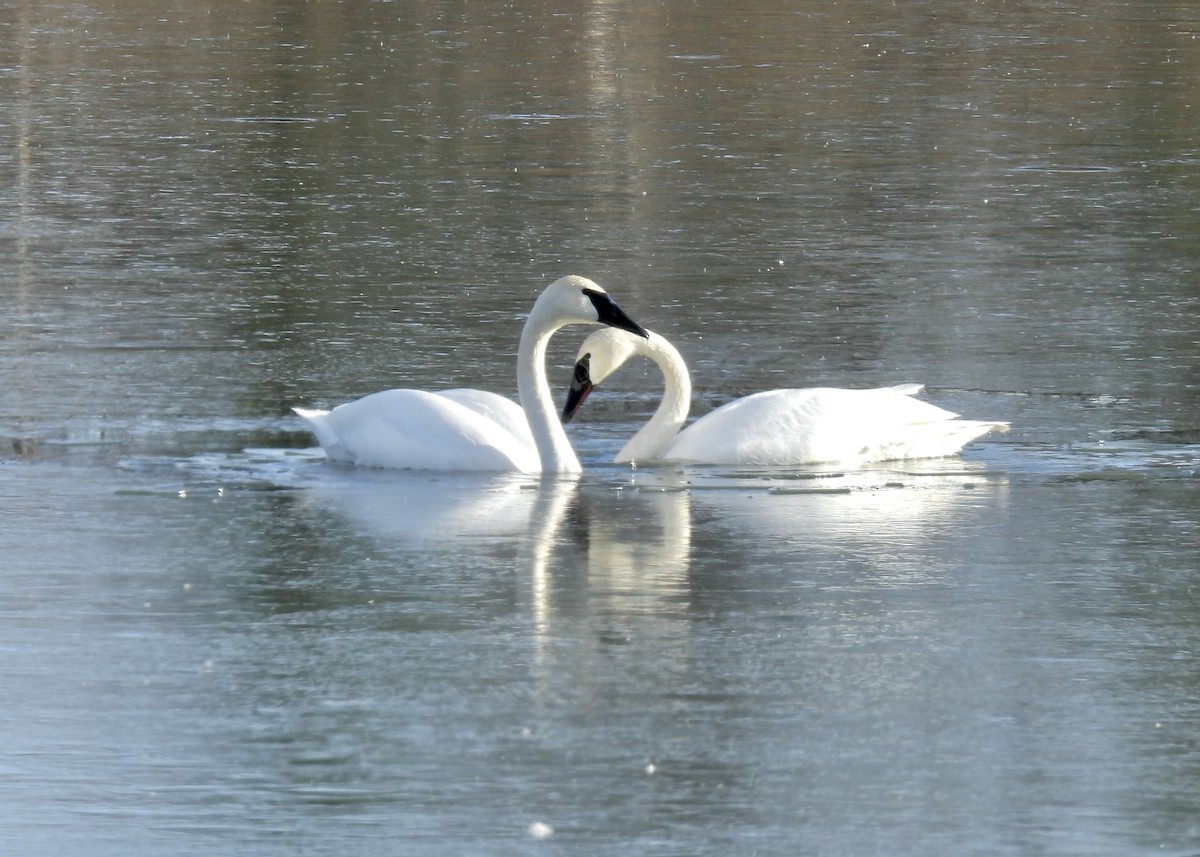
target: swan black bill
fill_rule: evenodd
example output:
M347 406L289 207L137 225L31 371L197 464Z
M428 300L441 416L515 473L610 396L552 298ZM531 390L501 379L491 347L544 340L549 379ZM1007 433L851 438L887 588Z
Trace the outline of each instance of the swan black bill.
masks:
M576 412L582 405L594 387L590 377L590 354L585 354L575 365L573 376L561 417L561 421L565 424L571 420Z
M585 288L583 292L591 301L596 311L600 323L626 331L648 339L648 332L634 321L605 293Z

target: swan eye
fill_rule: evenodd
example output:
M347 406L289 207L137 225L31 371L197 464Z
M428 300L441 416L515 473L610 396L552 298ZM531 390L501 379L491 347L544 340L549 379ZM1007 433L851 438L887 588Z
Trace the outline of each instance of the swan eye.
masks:
M591 354L587 353L578 360L574 368L574 381L576 385L582 385L590 383L590 362Z

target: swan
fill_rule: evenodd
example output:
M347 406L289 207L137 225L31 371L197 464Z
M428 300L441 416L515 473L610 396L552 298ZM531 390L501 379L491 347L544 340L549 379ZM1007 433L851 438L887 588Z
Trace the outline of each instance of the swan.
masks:
M557 417L544 368L547 343L554 332L567 324L606 324L643 337L646 332L617 306L602 288L587 278L571 275L552 282L536 300L523 328L518 349L517 371L520 406L499 395L480 390L458 389L435 392L411 389L385 390L328 410L292 409L305 421L330 460L368 467L431 470L580 473L580 464Z
M666 339L649 330L643 339L604 329L589 336L579 350L571 389L561 419L568 422L593 388L627 360L638 355L652 359L664 373L665 393L654 415L616 455L615 463L654 461L701 464L790 465L821 463L861 464L898 459L943 457L957 453L964 444L993 430L1008 430L1006 422L961 420L955 414L914 397L924 385L909 384L873 389L810 388L763 391L725 404L681 430L689 411L691 384L684 359Z

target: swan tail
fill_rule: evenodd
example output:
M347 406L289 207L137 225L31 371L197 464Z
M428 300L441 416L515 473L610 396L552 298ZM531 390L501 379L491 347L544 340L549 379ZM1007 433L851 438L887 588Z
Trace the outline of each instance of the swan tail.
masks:
M307 427L314 435L328 458L335 461L350 461L351 457L344 448L336 432L328 420L330 412L326 410L292 407L292 411L304 421Z
M1007 431L1010 425L1006 422L990 422L954 419L929 424L923 427L913 426L918 430L911 439L895 448L885 449L883 459L896 458L913 459L946 457L956 455L969 443L993 431Z

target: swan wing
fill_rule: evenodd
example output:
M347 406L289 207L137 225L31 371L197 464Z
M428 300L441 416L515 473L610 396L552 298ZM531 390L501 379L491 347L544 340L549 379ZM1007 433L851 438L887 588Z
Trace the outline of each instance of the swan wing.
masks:
M328 412L297 411L304 418L331 459L369 467L434 470L517 470L536 473L541 463L531 445L479 411L440 394L410 389L397 389L379 392L339 406Z
M531 450L535 450L534 440L524 411L516 402L504 396L487 391L468 388L457 388L437 392L438 395L460 404L495 422L516 438L525 442Z
M954 454L967 442L1003 424L961 421L953 413L914 397L922 386L908 383L895 387L860 390L824 388L774 390L755 394L724 405L684 429L660 456L661 460L694 463L779 465L827 462L858 463L920 457L936 457Z

